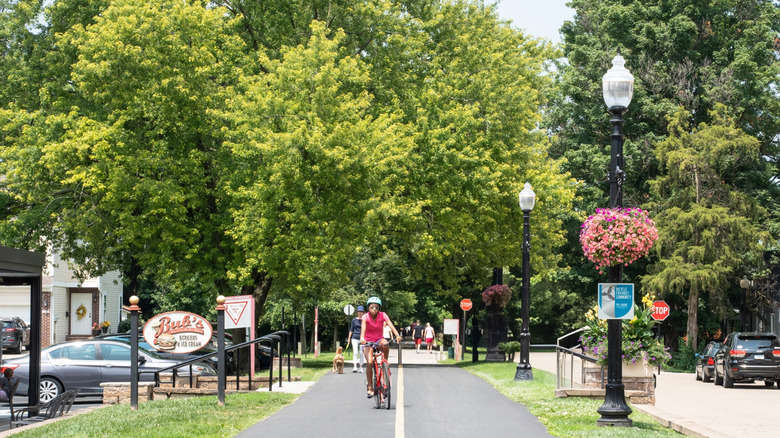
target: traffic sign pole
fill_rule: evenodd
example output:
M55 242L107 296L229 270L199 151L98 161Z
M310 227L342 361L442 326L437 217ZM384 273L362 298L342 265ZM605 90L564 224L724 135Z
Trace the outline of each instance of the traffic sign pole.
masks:
M467 312L472 308L473 304L470 299L467 298L460 301L460 306L463 312L463 317L460 340L460 354L455 356L460 358L460 360L464 360L465 346L465 336L467 316Z

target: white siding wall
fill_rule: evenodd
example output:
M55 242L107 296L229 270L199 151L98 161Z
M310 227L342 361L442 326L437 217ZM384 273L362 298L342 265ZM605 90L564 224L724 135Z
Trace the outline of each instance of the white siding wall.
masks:
M120 276L119 271L112 271L99 278L99 288L101 292L101 300L101 321L107 321L111 322L110 331L115 334L120 320L120 313L122 302L123 287Z
M69 318L65 315L69 310L69 303L67 289L61 286L53 286L51 296L51 341L52 344L64 342L69 331Z

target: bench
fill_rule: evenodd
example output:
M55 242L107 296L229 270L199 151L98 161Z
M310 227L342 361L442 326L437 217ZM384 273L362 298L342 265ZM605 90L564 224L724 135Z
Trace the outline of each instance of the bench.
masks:
M15 413L14 408L13 399L18 387L21 380L20 378L17 378L15 383L12 384L11 388L11 392L12 393L8 394L9 399L7 403L8 403L10 411L9 422L13 420L14 414Z
M52 399L49 402L16 410L12 415L10 427L12 428L41 422L52 418L61 417L69 412L80 390L76 389L63 392ZM33 415L30 414L37 411L37 414Z

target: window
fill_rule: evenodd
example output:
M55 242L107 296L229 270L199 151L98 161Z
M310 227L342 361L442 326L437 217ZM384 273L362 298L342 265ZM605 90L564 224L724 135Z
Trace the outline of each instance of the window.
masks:
M53 359L61 359L79 361L92 360L96 360L96 349L94 344L81 344L79 345L68 345L61 348L55 349L49 352L49 356Z
M119 345L107 344L101 344L101 351L103 360L118 361L130 361L130 349L127 347Z

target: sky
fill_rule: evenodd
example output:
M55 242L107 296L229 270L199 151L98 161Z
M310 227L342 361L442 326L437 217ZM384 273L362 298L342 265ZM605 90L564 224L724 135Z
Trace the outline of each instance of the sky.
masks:
M573 19L574 11L565 5L570 0L502 0L498 6L498 13L501 18L512 20L515 27L523 29L529 34L535 37L545 38L557 43L562 42L558 32L564 21ZM491 1L486 1L487 5Z

